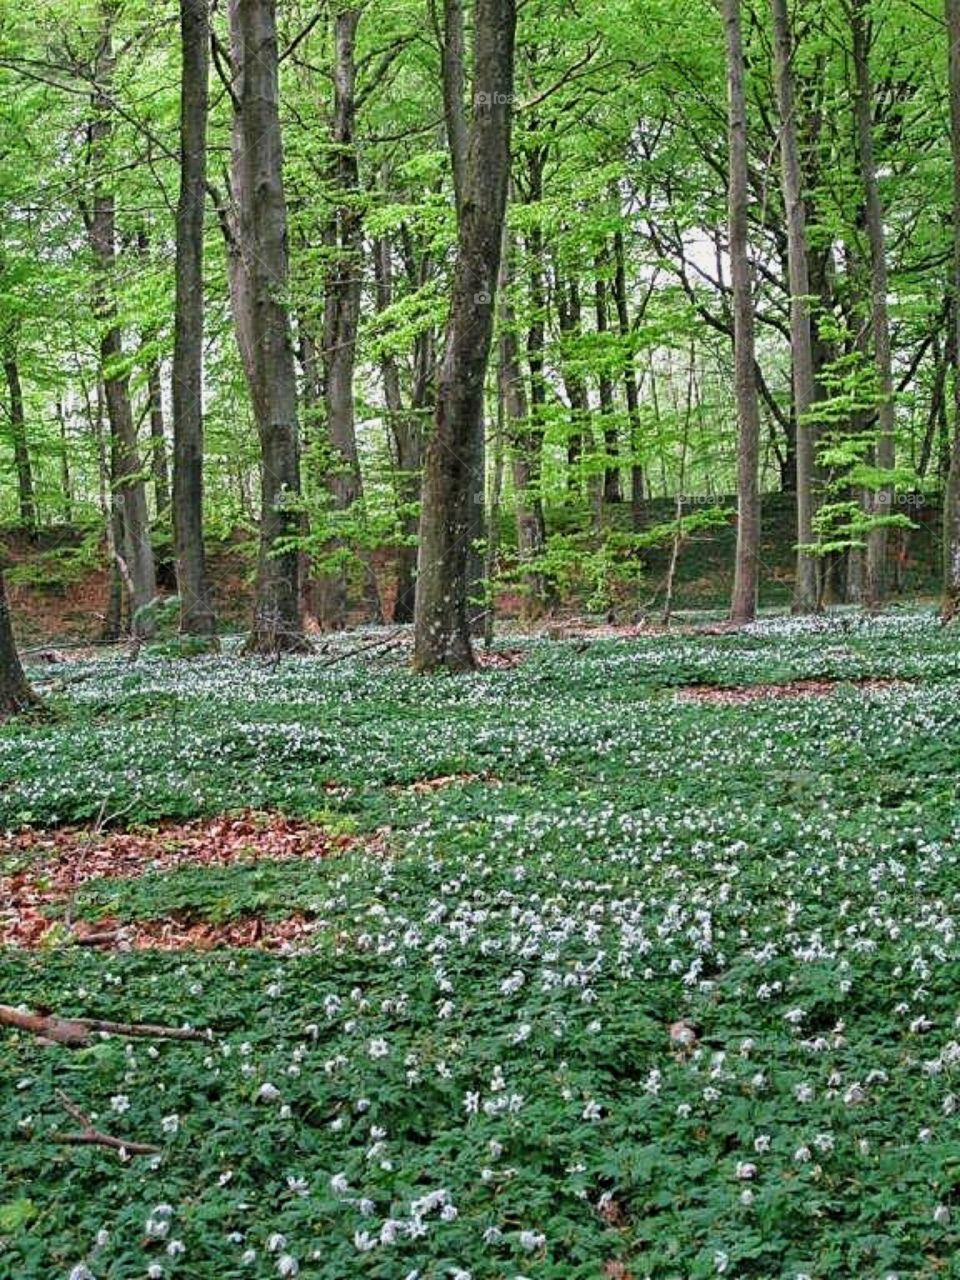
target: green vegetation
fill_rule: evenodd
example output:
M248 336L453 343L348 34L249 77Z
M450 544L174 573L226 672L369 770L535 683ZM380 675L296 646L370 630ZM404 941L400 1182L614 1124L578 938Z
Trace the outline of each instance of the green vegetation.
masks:
M9 828L112 817L126 825L251 806L317 816L341 830L387 833L388 853L356 846L320 861L261 862L85 880L71 900L74 919L224 919L302 913L311 930L280 955L250 950L102 953L54 939L43 952L0 951L0 988L9 1000L73 1015L214 1027L210 1044L106 1038L74 1051L8 1032L0 1042L3 1126L0 1150L0 1277L229 1280L280 1275L562 1280L620 1274L661 1278L933 1276L949 1272L958 1181L956 900L960 655L929 614L762 622L737 634L660 636L577 645L524 641L521 665L458 678L416 679L396 655L264 664L234 658L71 664L54 723L7 725L0 734L0 821ZM105 1131L161 1146L156 1157L57 1144L52 1134L70 1127L55 1091L61 1088ZM728 706L704 692L813 679L837 685ZM40 867L11 845L0 873ZM65 670L44 668L33 679L65 683Z

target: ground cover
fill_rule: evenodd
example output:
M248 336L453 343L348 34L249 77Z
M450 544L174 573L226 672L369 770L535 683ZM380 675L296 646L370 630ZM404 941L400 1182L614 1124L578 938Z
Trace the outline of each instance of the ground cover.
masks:
M960 720L960 652L929 614L909 613L871 620L765 621L741 633L554 642L511 638L504 648L524 658L459 680L413 678L398 652L266 664L238 659L112 659L45 666L53 717L0 729L1 909L33 911L49 923L0 950L0 1002L68 1015L211 1029L207 1042L96 1036L87 1048L42 1045L27 1032L0 1032L0 1277L229 1280L278 1276L500 1280L620 1277L902 1277L950 1275L960 1201L960 952L957 947ZM110 1135L160 1148L140 1155L64 1143L70 1104ZM84 931L111 935L100 947L74 945Z

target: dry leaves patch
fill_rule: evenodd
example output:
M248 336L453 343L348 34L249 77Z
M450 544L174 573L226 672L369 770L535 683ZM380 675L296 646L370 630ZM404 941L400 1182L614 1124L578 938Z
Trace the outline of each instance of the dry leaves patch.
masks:
M480 669L508 669L520 666L528 655L524 649L513 649L511 650L478 650L475 654L477 664Z
M865 678L856 680L832 679L807 679L791 681L780 684L762 684L739 687L722 687L703 685L690 686L677 689L674 694L678 701L727 705L737 705L765 699L788 699L831 696L843 687L852 685L864 692L873 692L904 685L909 682L895 679Z
M92 879L133 878L149 872L166 872L189 866L224 866L264 862L317 861L362 844L376 853L384 850L383 835L364 838L334 834L317 824L276 815L246 814L235 817L219 817L180 824L166 823L147 831L109 832L73 828L47 832L28 831L0 837L0 854L19 868L0 877L0 945L39 947L54 925L43 908L66 901L79 886ZM310 922L300 914L285 919L268 921L257 917L217 925L169 918L120 926L106 919L93 924L78 921L71 933L76 941L87 944L161 948L258 945L279 946L295 941L310 931Z

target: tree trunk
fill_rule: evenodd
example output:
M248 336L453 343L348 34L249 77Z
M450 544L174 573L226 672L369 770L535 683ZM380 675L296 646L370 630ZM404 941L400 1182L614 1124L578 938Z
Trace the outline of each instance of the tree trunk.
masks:
M603 502L608 503L621 503L623 496L619 466L617 460L619 456L619 445L617 427L608 423L615 413L613 381L606 364L607 352L606 347L600 347L601 368L599 378L599 400L606 462L603 480ZM606 266L606 253L597 262L598 275L595 281L595 310L597 335L605 335L608 331L608 285L603 273Z
M419 671L472 669L475 664L470 635L468 608L468 544L472 525L470 501L477 488L477 476L471 473L483 437L485 378L493 329L494 303L509 175L516 6L515 0L477 0L475 15L473 103L463 197L458 217L458 245L445 349L439 380L435 426L427 445L422 494L414 666Z
M813 360L806 214L799 155L793 63L794 42L786 0L771 0L777 96L779 109L782 185L787 224L792 372L795 428L795 482L797 513L797 559L793 606L796 613L809 613L817 610L820 597L818 559L804 548L813 546L814 480L816 431L809 419L816 395Z
M63 401L59 396L56 401L56 415L58 426L58 455L60 467L62 513L64 521L68 525L72 523L73 515L73 493L66 419L64 412Z
M526 423L517 420L520 429L511 437L514 483L517 491L519 547L521 558L533 563L544 554L548 543L541 485L547 385L545 374L546 318L547 304L545 282L543 228L535 221L528 232L525 245L529 276L530 319L526 345L530 382L530 412ZM538 211L544 195L543 175L548 153L546 147L528 148L528 204ZM524 599L524 618L529 621L541 615L550 602L548 584L541 572L528 574L528 593ZM501 263L501 299L506 310L511 267L509 236L503 246L507 259ZM505 312L504 323L509 328L509 318ZM504 415L509 430L510 414Z
M639 458L641 443L640 403L639 390L634 364L626 278L626 258L623 234L618 230L614 236L615 272L613 290L618 320L619 333L623 344L624 364L623 379L630 427L631 481L631 524L634 531L639 532L643 527L645 519L644 474Z
M26 679L18 653L12 627L2 568L0 565L0 721L35 704L36 698Z
M442 49L442 83L444 110L458 220L462 215L467 189L467 172L470 142L465 105L466 76L465 71L466 44L463 0L444 0L444 25ZM485 636L488 629L487 615L490 607L485 572L488 559L485 548L488 533L486 517L486 427L484 422L473 436L467 474L471 487L467 500L467 592L469 627L473 637Z
M180 136L181 140L180 190L176 222L176 300L172 387L174 430L173 519L180 611L180 632L196 636L213 636L217 624L210 596L203 536L203 408L202 397L204 313L203 269L209 43L208 0L180 0L182 63ZM154 459L165 459L161 418L159 451ZM157 474L158 506L160 501L159 478Z
M738 440L738 508L735 574L731 606L731 621L742 625L755 619L757 608L760 524L760 504L758 479L760 423L755 370L755 346L752 277L748 243L749 187L745 74L739 0L724 0L729 111L729 234L734 316L735 391L739 431Z
M851 15L856 83L855 110L860 167L865 199L865 218L870 257L871 303L875 362L879 386L878 426L875 460L878 469L889 471L895 466L895 413L891 342L888 307L888 277L883 218L876 167L873 134L873 90L869 62L868 0L852 0ZM888 527L881 525L868 532L865 562L864 585L865 602L870 609L880 608L887 593L888 559ZM868 510L877 518L890 516L893 491L891 484L883 484L868 496Z
M116 258L115 198L106 188L104 170L113 130L112 106L110 96L114 65L109 9L103 8L104 25L95 58L94 74L97 87L93 96L93 112L89 131L91 159L96 171L92 216L88 220L89 240L97 271L96 315L101 326L99 345L104 394L112 438L112 485L119 496L123 519L123 545L114 549L118 564L130 595L131 624L134 635L147 639L155 629L149 608L156 596L156 578L147 501L129 389L129 378L113 294Z
M417 501L420 469L422 465L423 443L418 400L426 394L426 386L420 374L421 351L419 335L414 356L414 387L409 410L404 407L398 364L392 354L386 351L381 357L381 370L388 421L393 442L397 474L396 484L400 529L404 540L397 549L396 566L396 593L393 612L394 623L413 622L416 590L416 540L418 521L413 509ZM385 235L376 242L374 253L378 311L384 312L393 302L393 266L389 239Z
M581 487L582 478L580 473L585 434L589 425L589 398L585 382L578 366L579 356L575 349L582 336L582 306L578 281L573 275L566 283L558 276L555 289L561 338L561 372L570 412L570 424L567 441L568 487L574 489Z
M230 0L229 15L235 98L231 171L235 216L228 262L234 322L259 436L261 451L261 525L255 611L247 652L302 651L307 647L300 616L300 555L297 546L278 546L298 538L302 532L296 381L289 317L284 296L288 272L286 207L282 171L282 148L278 100L278 57L275 0Z
M334 20L333 186L340 206L334 211L328 234L332 255L326 283L323 350L324 394L330 452L328 482L336 510L345 512L362 502L362 482L357 448L354 403L356 347L360 313L362 268L362 221L359 206L359 172L354 140L355 120L355 41L362 10L348 7L337 14ZM338 539L330 551L340 559L337 568L323 572L320 582L320 621L326 629L341 629L346 623L348 601L346 544ZM382 614L376 580L368 554L364 555L365 595L371 621L381 621Z
M33 535L37 527L37 515L32 470L27 437L23 394L16 351L11 343L5 349L3 362L9 397L9 407L14 455L14 463L17 477L19 522L29 534Z
M159 361L152 360L147 371L147 384L151 446L151 468L157 518L165 517L170 505L170 484L167 460L165 429L162 398L161 367Z
M532 451L530 411L519 354L515 316L508 297L511 280L511 238L505 235L500 268L499 292L502 300L498 361L498 391L505 436L510 445L513 480L516 493L518 555L524 576L522 614L525 621L531 621L542 613L546 595L543 575L529 567L544 553L545 533L542 503L538 492L539 472L537 452ZM539 440L533 446L538 450Z
M953 622L960 611L960 0L945 0L945 11L949 57L950 128L953 180L953 249L952 284L953 304L952 313L953 329L952 342L954 405L954 430L950 465L944 499L943 524L943 588L940 614L944 622Z

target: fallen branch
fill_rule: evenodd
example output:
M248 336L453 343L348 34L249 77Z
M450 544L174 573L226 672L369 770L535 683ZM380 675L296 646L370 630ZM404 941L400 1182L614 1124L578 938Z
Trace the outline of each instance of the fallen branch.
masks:
M96 1129L91 1120L62 1090L56 1090L56 1097L66 1112L81 1124L83 1131L76 1133L54 1133L51 1138L56 1142L71 1145L95 1145L105 1147L131 1155L160 1153L161 1148L156 1145L117 1138Z
M118 1036L197 1041L210 1039L213 1033L208 1029L176 1028L147 1024L124 1023L92 1018L69 1018L25 1012L10 1006L0 1004L0 1025L12 1026L37 1036L48 1043L56 1043L73 1048L87 1047L91 1042L91 1035L95 1032L114 1034Z
M409 628L403 628L375 640L345 651L316 665L320 667L328 667L357 656L371 650L381 648L388 649L397 647L409 637Z

